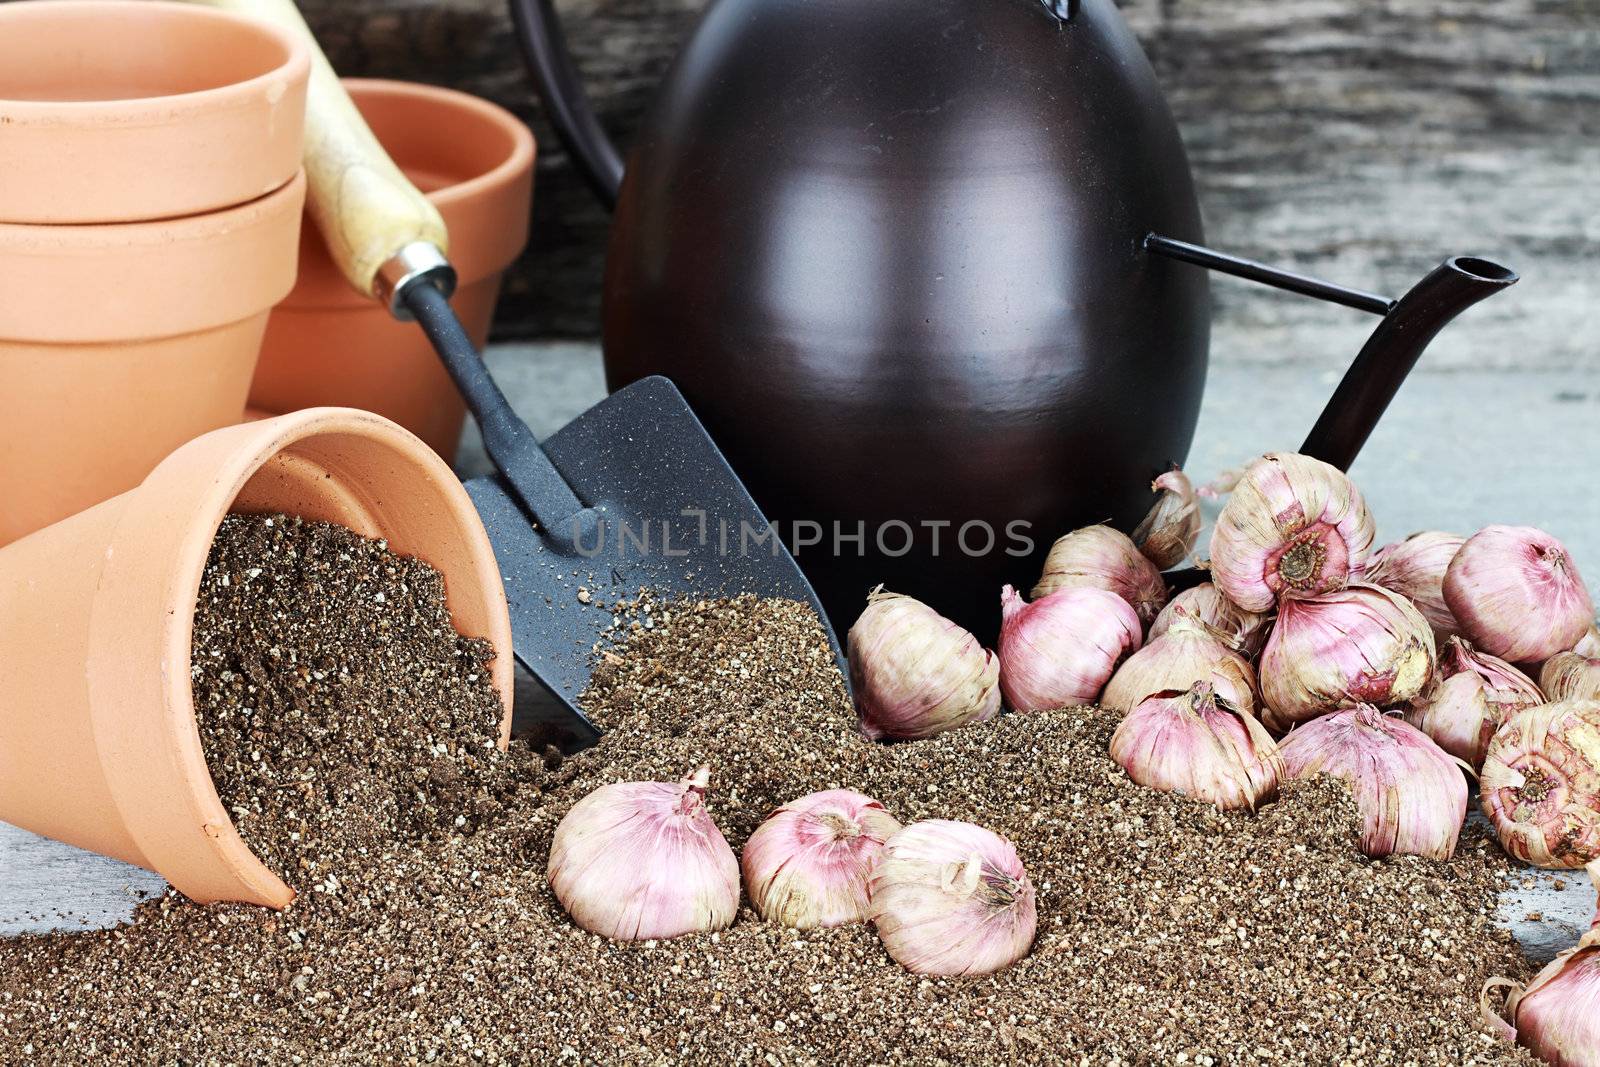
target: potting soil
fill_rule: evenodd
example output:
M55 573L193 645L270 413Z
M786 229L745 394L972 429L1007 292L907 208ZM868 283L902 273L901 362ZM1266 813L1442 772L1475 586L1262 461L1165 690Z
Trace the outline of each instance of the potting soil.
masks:
M450 630L437 574L337 528L256 516L225 523L206 573L194 650L195 692L214 776L247 841L301 892L282 914L243 905L197 906L169 892L120 929L0 940L0 1063L660 1062L803 1063L1533 1063L1480 1030L1475 997L1486 976L1526 977L1529 965L1490 917L1509 866L1492 841L1470 828L1452 862L1361 857L1353 802L1334 780L1292 783L1260 814L1222 814L1201 803L1136 787L1105 754L1114 718L1091 708L1010 716L926 741L882 746L862 739L818 621L803 604L750 599L663 604L588 591L594 610L616 613L625 641L604 654L583 703L607 733L597 748L573 757L494 747L499 711L482 665L488 650ZM773 807L813 790L849 786L878 798L903 822L932 817L975 820L1014 841L1038 890L1039 934L1030 956L1004 973L979 979L929 979L899 969L867 926L800 932L764 923L746 906L731 930L661 942L613 943L576 928L551 896L544 873L552 831L565 810L596 786L616 780L672 780L703 762L714 769L709 809L736 850Z

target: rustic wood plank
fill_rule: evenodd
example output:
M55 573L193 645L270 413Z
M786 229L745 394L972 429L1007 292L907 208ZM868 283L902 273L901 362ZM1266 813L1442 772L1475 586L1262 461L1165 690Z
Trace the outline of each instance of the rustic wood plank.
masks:
M1509 325L1511 330L1452 329L1429 359L1448 366L1600 367L1600 217L1593 184L1600 167L1600 2L1582 0L1127 0L1123 9L1152 56L1190 146L1212 242L1223 247L1371 288L1397 293L1446 253L1473 251L1502 257L1525 273L1524 285L1480 309L1469 322ZM454 84L499 101L532 120L541 144L533 246L509 284L501 315L501 336L587 336L595 333L606 221L574 175L533 101L499 0L305 0L304 6L342 71ZM606 125L626 143L660 75L695 21L701 0L563 0L569 37ZM1368 324L1351 313L1226 282L1218 285L1215 353L1219 359L1333 365L1347 361Z
M163 892L167 884L157 875L63 844L42 838L0 821L0 937L57 930L105 928L126 921L139 901Z
M1600 366L1595 258L1600 249L1591 176L1600 162L1600 9L1594 2L1444 0L1252 0L1230 4L1175 2L1130 5L1130 16L1151 50L1190 148L1213 241L1259 257L1289 260L1302 268L1397 294L1443 254L1477 252L1498 257L1522 271L1524 284L1480 308L1447 334L1427 357L1433 366ZM1367 324L1312 302L1219 285L1216 354L1281 362L1342 363Z

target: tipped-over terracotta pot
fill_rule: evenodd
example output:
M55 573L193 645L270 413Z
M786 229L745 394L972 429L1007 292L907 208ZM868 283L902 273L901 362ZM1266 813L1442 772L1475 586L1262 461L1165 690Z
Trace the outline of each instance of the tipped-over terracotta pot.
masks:
M108 225L54 226L0 224L0 421L0 546L135 486L167 453L199 434L240 420L270 309L293 285L306 181L298 174L283 189L239 207L180 219Z
M459 287L451 302L475 344L484 346L504 271L525 247L532 190L534 140L524 124L503 108L463 93L413 83L352 79L344 81L362 114L395 161L438 208L449 230L449 255L459 274ZM383 307L353 290L333 263L315 226L303 228L300 276L293 291L271 316L250 399L252 408L280 412L320 404L348 405L378 412L413 430L448 460L455 455L465 408L422 331L413 324L396 322Z
M153 0L24 0L0 5L0 215L0 221L19 223L95 223L140 221L204 213L254 200L281 187L299 170L309 55L303 45L274 26L211 9Z
M0 550L0 820L154 870L196 901L236 900L283 908L294 892L254 856L238 835L209 778L191 700L190 661L194 605L211 540L228 511L286 513L338 523L367 536L386 538L394 552L423 559L443 573L451 616L460 633L489 640L498 652L491 677L506 706L501 742L509 736L512 677L510 625L501 579L485 532L465 491L445 464L419 440L386 419L349 409L315 409L221 429L195 439L171 454L134 489Z

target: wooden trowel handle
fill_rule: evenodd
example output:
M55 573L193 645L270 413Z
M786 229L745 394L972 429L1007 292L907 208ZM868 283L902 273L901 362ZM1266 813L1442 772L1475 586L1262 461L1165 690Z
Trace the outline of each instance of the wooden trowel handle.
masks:
M395 165L356 108L292 0L198 0L204 4L269 21L306 42L312 54L306 117L304 156L311 214L341 272L359 292L391 304L399 281L429 261L416 245L431 246L435 270L446 269L447 231L439 212Z
M358 290L385 303L396 317L417 319L481 428L486 451L530 516L558 548L594 542L600 516L580 500L501 392L448 302L456 277L445 256L446 230L439 213L393 163L351 101L292 0L198 0L212 6L268 20L304 40L312 51L304 152L312 214L343 274Z

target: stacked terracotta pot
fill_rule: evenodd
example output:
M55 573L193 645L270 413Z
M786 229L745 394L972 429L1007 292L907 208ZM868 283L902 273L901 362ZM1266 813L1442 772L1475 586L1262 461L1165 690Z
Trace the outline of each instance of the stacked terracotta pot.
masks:
M309 54L297 41L268 26L185 4L104 0L25 0L0 7L0 256L0 545L137 485L163 457L196 435L240 420L271 307L288 293L295 279L304 182L299 172Z
M509 737L512 678L510 624L502 583L485 531L462 485L432 448L391 420L352 408L317 407L256 421L242 420L271 310L295 285L306 184L300 168L309 53L284 33L235 15L158 0L26 0L0 4L0 820L158 871L190 898L287 905L294 891L243 844L211 783L194 717L188 666L196 595L213 534L228 511L283 512L340 524L428 563L443 574L455 627L496 647L492 676L505 705L501 742ZM435 183L519 197L501 232L480 215L462 215L466 299L485 333L500 270L521 250L533 146L520 125L491 151L465 151L466 173ZM288 376L313 380L348 335L288 330L289 345L317 346ZM360 407L384 404L355 375L342 399ZM370 348L365 379L384 387L396 376ZM340 314L366 314L341 286L330 302ZM307 242L311 293L327 274ZM335 399L302 389L286 405ZM298 314L323 315L323 303L311 297Z

